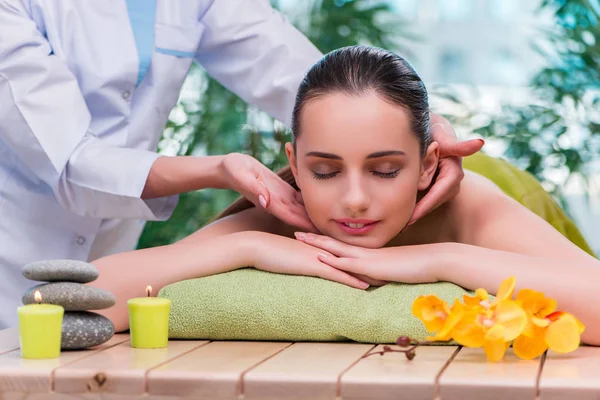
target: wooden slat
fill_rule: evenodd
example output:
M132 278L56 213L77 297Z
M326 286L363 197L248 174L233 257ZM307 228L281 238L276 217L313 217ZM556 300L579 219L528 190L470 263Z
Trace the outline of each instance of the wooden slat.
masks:
M467 399L490 399L531 400L535 398L536 388L536 380L541 360L520 360L513 352L511 347L507 350L504 360L496 363L488 362L482 348L463 348L440 377L440 392L442 400Z
M59 358L54 359L36 360L23 359L20 354L20 350L16 350L0 355L0 392L7 391L20 392L48 392L51 388L51 376L54 369L76 361L82 358L111 347L128 339L128 335L116 335L104 344L88 350L62 352Z
M237 399L240 393L241 376L245 371L289 346L291 343L277 342L242 342L227 341L223 342L214 342L201 347L175 360L150 371L147 376L148 393L152 395L191 396L200 399Z
M19 333L18 328L8 328L10 329L0 330L0 354L19 349L20 345L19 338Z
M574 352L566 354L559 354L549 351L546 358L542 371L539 388L541 400L563 399L590 400L596 400L600 399L600 347L581 347Z
M321 399L336 399L339 376L371 349L373 345L350 343L296 343L248 372L244 378L244 398L248 400L258 399L262 400L273 399L287 400L308 399L316 400Z
M143 394L146 390L146 372L150 369L175 358L204 344L208 341L170 341L167 348L155 349L136 349L131 347L129 341L68 365L57 369L54 374L54 391L64 393L105 392L117 393L125 395L132 394Z
M425 399L430 400L434 398L434 389L435 379L438 373L458 348L454 346L421 346L416 349L416 357L409 361L403 353L387 353L383 356L372 355L363 359L341 377L341 397L345 400L353 400L366 399L381 400L405 398L410 399ZM384 346L379 346L372 351L381 351ZM397 345L390 347L398 349Z
M27 393L5 392L0 392L0 400L185 400L180 397L158 396L123 395L108 393L92 393L80 394L48 393ZM184 399L187 400L206 400L204 399Z

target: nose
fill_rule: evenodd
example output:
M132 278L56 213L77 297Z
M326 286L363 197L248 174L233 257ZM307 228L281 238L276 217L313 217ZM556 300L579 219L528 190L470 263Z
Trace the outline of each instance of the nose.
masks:
M362 179L359 173L349 175L345 188L343 188L343 193L341 197L341 203L346 210L353 214L357 214L366 211L370 204L371 199L368 190L366 181Z

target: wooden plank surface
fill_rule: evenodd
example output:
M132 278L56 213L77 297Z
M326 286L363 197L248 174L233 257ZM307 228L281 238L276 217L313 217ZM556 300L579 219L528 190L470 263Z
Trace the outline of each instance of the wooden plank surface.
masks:
M91 356L57 369L54 373L54 391L64 393L105 392L117 393L125 395L132 394L142 394L146 392L146 375L147 371L209 342L206 341L170 341L168 348L150 349L136 349L129 346L131 342L127 341L116 346L97 353Z
M570 398L580 400L600 399L600 347L582 347L573 353L562 355L549 352L540 370L541 359L527 361L518 359L510 348L504 360L498 363L487 363L483 349L472 349L449 346L423 346L416 349L417 356L409 361L402 353L390 353L362 358L366 353L379 350L383 347L354 343L215 342L199 341L171 341L166 349L143 350L130 348L128 335L116 335L108 343L89 350L63 352L57 360L26 360L21 358L18 347L18 330L0 331L0 400L171 400L186 399L237 400L242 394L245 400L270 400L339 399L343 400L432 399L436 396L442 400L465 399L535 399L539 380L539 399L548 400Z
M149 372L147 376L148 394L153 395L188 396L198 399L237 399L241 392L241 377L246 371L288 347L292 343L276 342L262 342L226 341L224 342L212 342L186 354Z
M83 358L118 344L128 339L128 335L116 335L103 345L88 350L72 351L65 351L61 353L60 357L55 359L36 360L22 359L20 353L19 349L0 355L0 392L47 392L51 390L52 380L52 373L55 369L69 364Z
M136 395L123 395L108 393L69 394L52 392L53 393L28 393L6 392L0 392L0 400L184 400L181 397ZM210 399L196 399L190 398L185 400L212 400Z
M341 395L343 400L354 400L365 399L382 400L403 398L408 399L425 399L430 400L434 398L435 380L438 373L459 347L453 346L421 346L416 349L416 357L409 361L403 353L387 353L383 356L373 355L363 359L341 377ZM381 351L384 346L379 346L373 351ZM391 348L398 348L396 345Z
M295 343L275 356L254 368L245 375L243 380L244 390L244 398L250 400L262 400L279 399L283 400L336 399L337 393L339 376L375 346L374 345L351 343Z
M549 351L546 358L541 374L539 387L541 400L560 399L569 398L575 400L596 400L600 399L600 347L581 347L574 352L566 354L559 354Z
M527 361L519 359L513 352L511 347L507 350L504 360L496 363L487 362L485 354L482 348L462 348L441 376L439 381L441 399L446 400L479 399L490 399L531 400L535 398L536 390L536 380L539 370L541 359Z
M1 354L18 349L20 345L19 340L19 333L18 328L9 328L11 329L0 330L0 354Z

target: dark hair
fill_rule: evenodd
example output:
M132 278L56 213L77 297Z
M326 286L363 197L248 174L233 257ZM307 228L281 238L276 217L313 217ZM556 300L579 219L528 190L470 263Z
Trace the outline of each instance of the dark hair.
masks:
M363 95L374 91L384 100L404 108L410 116L412 131L419 138L421 155L424 155L431 141L428 98L425 85L407 61L393 52L377 48L364 46L351 46L334 50L326 55L309 70L300 84L295 101L292 118L292 131L294 148L301 131L301 113L307 103L328 93L339 92L355 95ZM218 219L254 206L249 200L239 198L214 219ZM297 190L294 178L288 166L279 171L278 175Z
M431 142L429 123L429 109L427 92L423 82L408 62L398 55L392 52L378 48L363 46L350 46L333 51L325 56L310 69L301 83L298 89L292 116L292 131L294 144L301 131L301 113L305 105L312 100L329 93L340 92L352 95L363 95L370 92L374 92L387 102L404 108L410 114L412 130L419 140L422 156Z

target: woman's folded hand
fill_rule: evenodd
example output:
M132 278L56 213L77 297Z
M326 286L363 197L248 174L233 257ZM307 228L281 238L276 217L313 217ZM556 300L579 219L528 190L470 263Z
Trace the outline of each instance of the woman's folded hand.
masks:
M367 281L378 286L382 283L392 282L413 283L428 283L437 281L436 270L439 254L434 254L430 251L425 251L417 246L391 247L386 248L372 249L355 246L345 243L330 237L311 233L297 232L296 237L300 242L308 244L320 250L318 257L320 261L332 267L360 277L365 276Z
M346 272L331 266L319 260L319 253L331 256L328 252L294 239L262 232L247 232L247 237L250 241L251 253L249 257L252 261L252 266L260 270L277 273L318 277L337 282L359 289L366 289L369 284Z

